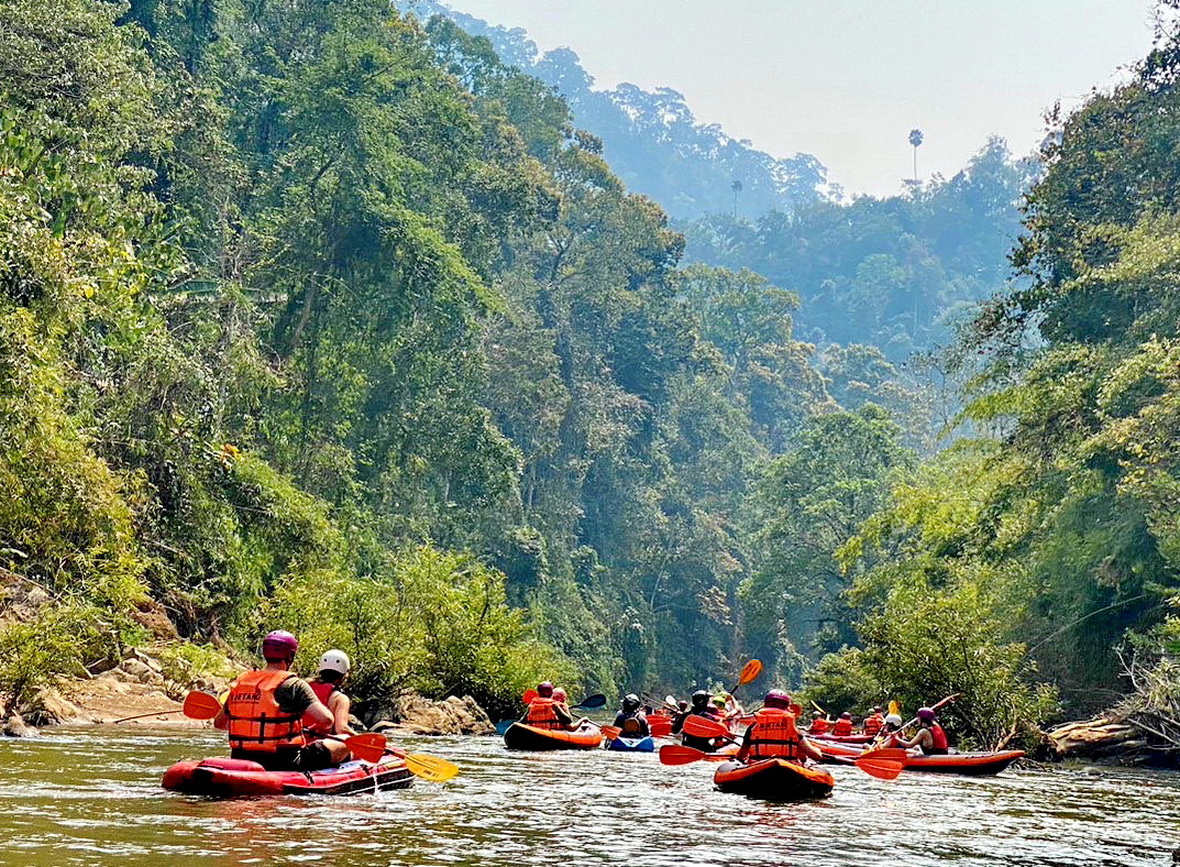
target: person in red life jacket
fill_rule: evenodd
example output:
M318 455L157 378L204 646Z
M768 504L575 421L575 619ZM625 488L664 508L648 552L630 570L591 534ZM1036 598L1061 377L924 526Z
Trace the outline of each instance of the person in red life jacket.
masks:
M650 728L646 715L640 707L640 700L638 696L632 693L627 695L623 698L620 712L616 716L613 725L621 730L622 736L630 738L642 738L650 735Z
M884 727L885 723L885 719L883 715L883 709L879 706L874 706L870 715L866 716L863 721L863 733L874 738Z
M826 734L829 730L829 722L824 714L819 711L815 711L812 715L812 719L807 733L814 735L819 735Z
M676 714L672 722L672 733L681 735L682 745L707 752L714 752L718 747L718 740L711 738L705 738L683 733L684 721L691 715L698 715L714 721L721 721L720 717L714 713L710 705L711 694L705 690L696 690L691 697L691 706L685 708Z
M948 753L949 745L946 733L937 722L935 711L928 707L922 707L916 712L920 727L913 738L907 740L903 738L898 738L898 745L906 748L919 747L924 755L944 755Z
M349 749L341 741L320 741L307 745L302 732L305 717L315 726L326 730L334 724L332 714L317 697L312 687L289 670L298 648L298 641L291 633L279 630L268 634L261 645L265 668L243 673L231 688L222 708L214 720L214 727L227 732L232 758L255 761L268 770L312 771L332 766L348 759Z
M550 682L541 682L537 688L537 697L530 702L525 714L521 717L520 722L536 728L555 730L569 730L572 726L573 721L571 713L563 704L556 701L553 696L554 688Z
M841 737L851 735L853 730L852 718L850 712L843 712L836 721L833 727L832 733L836 736Z
M333 724L327 729L317 726L305 716L304 723L305 727L319 734L332 734L352 737L358 733L352 729L350 719L350 698L342 691L341 686L351 667L349 657L342 651L334 649L328 651L320 658L318 674L309 683L319 700L327 707L333 718Z
M765 694L763 708L754 714L754 722L747 728L737 755L739 761L756 761L771 758L779 758L802 762L808 759L819 761L823 756L797 729L795 715L790 712L791 698L787 693L776 689Z
M880 748L891 748L900 747L903 739L901 731L903 720L899 714L889 714L884 719L884 726L878 733L874 742L874 746Z

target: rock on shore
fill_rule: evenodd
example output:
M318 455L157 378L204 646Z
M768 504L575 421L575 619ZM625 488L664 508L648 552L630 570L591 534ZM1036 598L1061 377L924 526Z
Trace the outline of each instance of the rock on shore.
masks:
M443 700L430 700L414 693L400 697L391 711L395 721L383 719L373 725L373 730L394 733L421 735L438 735L469 734L476 735L495 734L495 727L487 714L471 696L449 697Z

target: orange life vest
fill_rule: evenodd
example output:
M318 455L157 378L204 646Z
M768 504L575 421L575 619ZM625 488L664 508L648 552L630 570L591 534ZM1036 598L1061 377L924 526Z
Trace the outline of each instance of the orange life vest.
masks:
M866 735L874 736L878 734L884 726L884 718L879 714L872 714L864 719L863 724L863 730Z
M552 698L538 697L530 702L527 713L527 724L536 728L549 729L565 729L564 725L559 719L555 710L556 701Z
M827 732L829 728L829 724L827 719L823 717L815 717L811 722L809 732L813 734L822 734Z
M247 672L240 676L228 694L225 704L230 748L261 752L273 752L279 749L303 746L301 715L286 713L280 709L275 696L277 688L296 675L287 671L262 670Z
M755 760L769 758L787 758L800 759L804 757L801 748L801 737L796 727L795 716L780 708L766 708L754 714L754 722L750 730L750 738L748 742L748 757Z
M309 684L322 704L327 708L330 697L337 689L337 685L321 681L311 681ZM311 719L310 714L305 713L302 719L302 724L306 729L319 730L323 727ZM324 729L322 733L330 733L334 726Z
M833 734L837 736L847 736L852 734L852 720L841 717L834 723Z

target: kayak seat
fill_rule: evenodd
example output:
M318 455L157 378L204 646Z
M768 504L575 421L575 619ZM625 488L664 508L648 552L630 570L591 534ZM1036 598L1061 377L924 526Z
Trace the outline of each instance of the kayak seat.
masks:
M212 768L229 771L254 772L265 772L265 768L259 763L249 760L216 757L214 758L207 758L202 761L198 767Z

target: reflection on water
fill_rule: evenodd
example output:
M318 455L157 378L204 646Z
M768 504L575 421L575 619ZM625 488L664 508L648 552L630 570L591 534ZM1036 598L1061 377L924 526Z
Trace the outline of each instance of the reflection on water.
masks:
M881 858L905 867L953 862L964 867L1001 864L1064 867L1167 865L1180 839L1180 775L1127 771L1008 771L999 777L972 779L908 773L893 782L878 781L850 767L835 767L838 784L832 799L813 803L774 805L713 792L708 764L665 769L652 754L597 753L508 754L496 738L417 739L411 747L459 761L465 772L450 783L346 798L282 798L212 801L164 793L157 784L165 768L175 760L224 752L217 734L88 728L51 732L37 740L0 742L0 864L225 867L232 865L478 865L488 867L529 864L606 865L629 861L651 867L798 864L843 867Z

